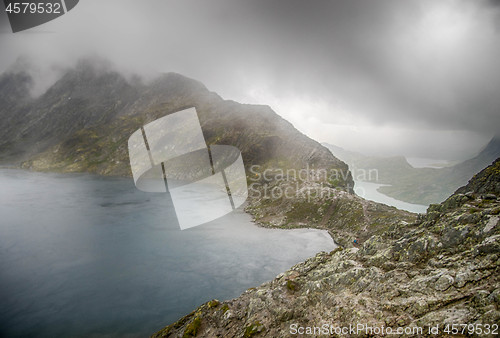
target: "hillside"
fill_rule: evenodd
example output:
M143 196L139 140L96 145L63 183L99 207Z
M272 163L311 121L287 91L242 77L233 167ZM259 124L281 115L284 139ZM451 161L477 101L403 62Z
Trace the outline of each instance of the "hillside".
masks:
M189 336L212 337L287 337L294 332L308 333L307 328L316 336L329 336L342 333L338 328L348 328L344 336L380 336L380 332L362 328L353 334L348 327L360 325L397 332L398 328L407 328L406 336L427 336L430 328L438 326L435 336L449 336L454 324L475 324L463 331L464 335L472 335L489 326L489 337L492 327L500 322L500 215L500 201L498 195L500 184L500 158L493 164L474 177L470 182L442 203L430 206L427 214L410 224L396 223L388 231L371 236L362 246L335 250L329 253L323 252L279 275L273 280L243 293L240 297L227 301L212 300L157 333L153 337L185 337Z
M352 194L354 183L347 165L332 155L329 150L299 132L288 122L279 116L269 106L247 105L222 99L199 82L174 73L165 74L146 84L137 78L127 79L105 65L83 60L74 69L70 69L40 97L32 98L28 96L31 80L25 73L5 73L0 79L9 94L1 98L4 102L18 102L0 112L10 120L0 137L0 164L14 166L37 171L68 172L87 172L102 175L131 176L127 143L130 135L144 125L165 115L190 107L196 108L205 139L209 145L215 144L232 145L241 150L249 188L249 197L246 209L261 226L282 228L313 227L328 230L336 242L348 245L357 237L361 242L375 232L383 232L395 222L402 220L413 221L416 215L362 199ZM14 99L17 94L22 100Z
M346 164L334 157L328 149L302 134L267 106L247 105L222 99L199 82L174 73L165 74L146 84L138 78L127 79L105 63L84 60L68 71L40 97L33 98L28 95L32 80L26 73L7 73L0 76L0 83L8 95L1 96L0 115L8 118L8 124L3 125L4 133L0 134L0 164L16 165L30 170L64 172L87 172L104 175L131 176L127 144L130 135L144 125L163 116L188 107L196 108L207 145L223 144L236 146L242 153L249 189L249 197L246 211L253 215L256 222L262 226L283 228L312 227L328 230L336 242L348 245L357 237L361 242L375 233L386 231L394 222L413 221L416 215L384 205L364 200L353 194L354 183Z
M104 62L92 60L82 60L74 69L70 69L40 97L33 98L28 95L32 81L29 74L8 72L0 76L0 111L2 132L0 136L0 164L20 165L24 168L42 171L73 172L88 172L104 175L131 176L127 146L128 137L143 125L168 114L189 107L196 107L207 144L225 144L235 146L241 150L245 166L259 165L258 171L268 168L322 168L346 173L335 182L339 188L352 191L353 182L349 175L347 166L336 158L324 147L299 132L267 106L247 105L225 100L209 90L201 83L175 73L165 74L147 84L137 78L127 79Z
M131 176L127 144L130 135L144 125L163 116L188 107L196 108L207 144L223 144L236 146L242 152L249 188L249 202L246 210L253 215L256 222L262 225L282 228L309 227L327 229L338 242L348 244L355 238L365 239L375 232L383 231L397 219L413 220L415 215L394 208L364 200L352 194L354 183L346 164L334 157L328 149L297 131L291 124L279 116L268 106L248 105L226 100L206 88L202 83L174 73L165 74L147 83L136 77L127 79L102 60L81 60L74 69L69 69L41 96L34 98L29 95L32 79L24 72L8 72L0 76L0 82L4 95L0 96L0 110L3 132L0 136L0 164L19 166L29 170L64 172L87 172L103 175Z
M399 200L411 203L426 205L443 201L459 187L467 183L468 179L500 156L500 137L496 136L473 158L450 167L440 168L415 168L410 165L403 156L389 157L388 158L369 156L343 149L334 145L324 144L334 155L348 164L353 173L355 180L367 181L389 185L380 187L378 191ZM377 174L372 170L376 169Z
M391 186L380 187L379 191L397 199L406 201L413 199L418 202L426 202L423 204L436 203L442 201L450 194L466 183L469 178L500 156L500 137L493 137L490 141L480 152L477 156L473 158L450 167L432 170L431 168L418 168L414 170L412 174L403 178Z

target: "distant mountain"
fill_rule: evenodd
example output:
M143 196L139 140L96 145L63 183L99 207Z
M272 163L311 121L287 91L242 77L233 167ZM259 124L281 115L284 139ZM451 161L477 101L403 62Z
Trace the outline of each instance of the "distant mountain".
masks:
M392 197L406 202L426 205L441 202L458 188L466 183L469 178L490 164L500 156L500 136L495 136L490 141L479 153L476 157L450 167L440 168L413 168L403 156L389 157L373 157L350 151L328 144L322 144L331 150L333 155L348 163L353 174L354 180L366 181L391 185L379 187L378 191Z
M100 71L98 66L93 66L90 62L80 62L75 69L68 70L64 75L41 96L37 98L33 98L28 94L32 81L28 73L5 73L0 76L0 83L3 83L2 90L16 95L7 95L0 97L0 115L4 123L0 124L2 132L0 136L0 163L15 163L29 159L33 156L66 139L80 130L94 126L106 124L117 117L118 113L139 97L139 90L130 85L122 76L117 73ZM17 102L6 106L6 102Z
M247 105L225 100L207 89L202 83L174 73L164 74L148 84L137 78L127 79L104 62L93 60L82 60L75 68L70 69L42 95L36 98L30 97L29 92L32 80L26 72L6 72L0 76L0 164L13 164L36 170L67 172L88 172L106 175L130 176L127 142L131 134L143 125L173 112L189 107L196 107L205 138L208 144L225 144L235 146L241 150L245 166L260 165L262 170L269 167L286 169L310 167L336 169L348 173L347 165L336 158L324 147L301 133L267 106ZM354 184L348 175L336 182L338 186L350 190Z
M470 175L480 171L490 164L496 159L500 156L500 136L494 136L490 141L479 153L476 157L470 159L451 167L442 169L446 174L442 176L444 180L446 176L450 175L460 181L465 183L472 176Z
M391 184L394 180L406 175L414 169L408 162L404 156L382 157L368 156L360 153L347 150L337 146L326 143L323 143L332 153L336 157L346 162L351 170L354 180L374 182L384 184Z

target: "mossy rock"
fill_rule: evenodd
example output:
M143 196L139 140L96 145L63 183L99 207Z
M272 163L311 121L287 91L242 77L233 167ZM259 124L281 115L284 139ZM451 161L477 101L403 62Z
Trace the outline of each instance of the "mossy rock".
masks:
M259 333L263 331L264 327L259 321L256 321L249 325L250 326L245 327L243 337L245 338L249 338L254 336Z
M217 300L216 299L209 301L207 304L209 308L213 308L218 306L221 303Z
M187 325L183 335L183 338L195 337L196 336L201 325L201 317L197 316L193 319L193 321Z
M427 210L427 213L433 212L437 212L441 211L442 207L441 204L433 204L429 205L429 206Z
M289 280L287 280L286 284L287 290L293 293L294 292L298 289L298 284L296 282Z

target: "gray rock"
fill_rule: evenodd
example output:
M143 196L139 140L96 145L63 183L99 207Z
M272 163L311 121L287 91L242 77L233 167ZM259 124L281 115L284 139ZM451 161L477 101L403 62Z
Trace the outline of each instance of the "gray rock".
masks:
M475 199L475 195L472 191L468 191L470 192L465 193L465 196L469 199Z
M500 252L500 235L495 235L487 238L479 245L477 246L476 250L476 254L490 254Z
M435 289L439 291L443 291L447 290L450 286L452 286L454 282L454 278L452 276L448 275L443 275L436 281L435 288Z

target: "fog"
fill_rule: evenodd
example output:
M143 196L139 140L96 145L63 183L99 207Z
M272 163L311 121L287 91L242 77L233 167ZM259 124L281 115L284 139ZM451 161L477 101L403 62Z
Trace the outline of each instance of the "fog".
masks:
M268 105L303 132L314 139L369 154L396 155L442 159L464 159L474 155L498 130L500 123L500 16L500 1L422 0L335 1L259 0L245 1L223 0L199 1L191 0L174 1L84 0L64 16L45 24L13 35L4 12L0 18L0 71L7 70L21 56L29 56L32 71L36 74L36 92L40 93L57 78L58 74L82 57L97 56L108 59L120 70L128 74L139 73L149 78L160 72L174 71L199 80L226 99Z

